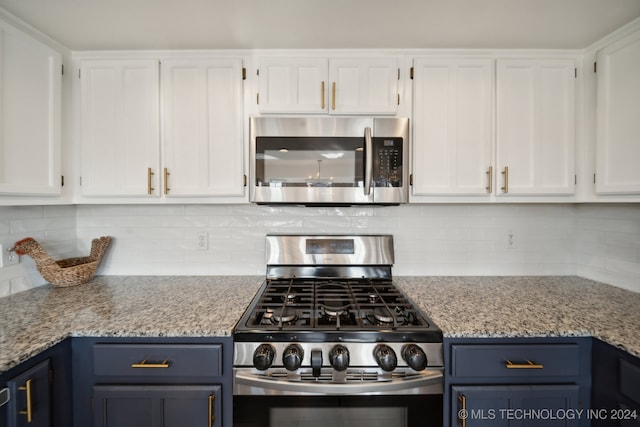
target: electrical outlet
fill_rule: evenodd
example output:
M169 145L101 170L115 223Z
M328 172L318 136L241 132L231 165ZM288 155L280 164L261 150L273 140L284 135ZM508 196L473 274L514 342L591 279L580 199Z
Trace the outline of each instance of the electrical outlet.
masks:
M197 246L198 250L208 250L209 237L209 233L204 231L197 233Z
M10 250L10 248L6 245L0 244L0 269L11 265L19 264L20 258L18 254Z
M517 240L516 235L514 231L508 230L505 236L505 248L508 249L513 249L517 248Z

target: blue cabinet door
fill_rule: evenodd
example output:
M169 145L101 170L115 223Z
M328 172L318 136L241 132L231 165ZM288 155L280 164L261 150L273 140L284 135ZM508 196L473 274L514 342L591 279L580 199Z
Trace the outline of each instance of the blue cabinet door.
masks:
M570 427L579 425L580 417L587 416L579 405L579 385L496 385L494 386L452 386L451 391L450 414L451 426L480 427L478 426L507 427Z
M94 387L94 427L171 427L200 426L217 427L221 426L221 385L191 385L187 386L163 385L99 385Z
M50 372L50 361L47 359L18 375L7 382L11 397L8 410L8 427L47 427L51 426L51 395Z

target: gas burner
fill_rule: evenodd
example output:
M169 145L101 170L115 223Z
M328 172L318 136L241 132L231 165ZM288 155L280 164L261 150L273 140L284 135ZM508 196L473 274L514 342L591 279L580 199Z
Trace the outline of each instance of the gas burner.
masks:
M329 283L321 283L316 286L316 289L318 297L318 306L322 315L330 319L335 319L347 314L352 305L352 300L348 292L349 290L345 284L327 282Z
M283 308L275 308L277 309L267 308L267 309L263 319L267 320L268 324L272 324L276 325L281 323L284 324L290 324L296 320L298 316L296 310L291 307L285 307Z
M285 304L292 304L296 302L297 302L298 299L297 294L293 293L288 293L290 294L284 295L283 294L282 299Z

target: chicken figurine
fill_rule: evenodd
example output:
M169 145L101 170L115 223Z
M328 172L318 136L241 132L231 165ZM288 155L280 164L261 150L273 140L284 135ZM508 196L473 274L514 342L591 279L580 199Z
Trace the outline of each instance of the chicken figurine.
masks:
M34 261L38 270L44 279L56 287L66 287L78 285L88 282L95 273L112 240L111 236L103 236L92 240L91 248L89 256L83 257L69 258L56 261L48 254L36 240L30 237L17 241L13 249L18 255L29 255Z

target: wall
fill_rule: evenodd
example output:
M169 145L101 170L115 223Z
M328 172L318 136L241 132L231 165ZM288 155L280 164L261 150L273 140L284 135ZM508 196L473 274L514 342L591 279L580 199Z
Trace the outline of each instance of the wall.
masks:
M607 283L640 293L640 204L613 205L595 204L579 205L575 225L576 255L576 273L580 276Z
M392 233L397 247L394 275L578 275L640 292L640 204L607 205L603 204L516 204L456 205L436 204L389 207L315 208L240 205L100 205L0 207L0 243L8 247L21 238L31 236L42 242L46 250L56 259L88 254L91 238L110 234L116 238L98 273L116 275L204 275L264 274L264 235L269 232L320 233ZM30 258L23 256L19 265L0 269L0 297L44 284ZM198 250L198 234L208 232L207 250ZM507 249L507 237L511 232L515 237L515 247Z
M77 206L77 236L88 251L88 243L92 237L107 234L115 236L114 245L101 271L105 274L264 274L264 235L269 232L312 233L392 233L396 246L396 263L394 269L395 275L523 275L574 274L573 224L576 210L572 205L550 205L409 205L393 207L310 208L298 207L275 207L248 205L166 205L162 206L96 205ZM197 250L198 232L208 232L208 250ZM514 232L515 248L506 249L507 232Z

